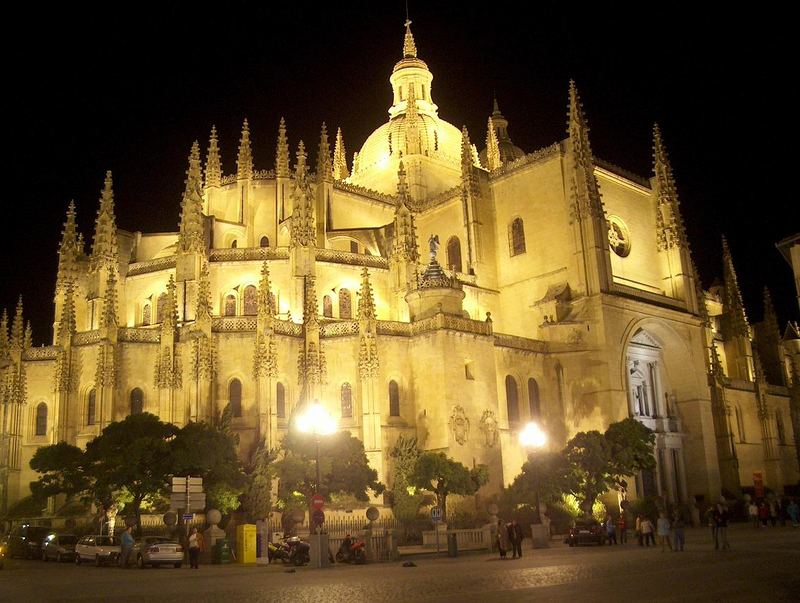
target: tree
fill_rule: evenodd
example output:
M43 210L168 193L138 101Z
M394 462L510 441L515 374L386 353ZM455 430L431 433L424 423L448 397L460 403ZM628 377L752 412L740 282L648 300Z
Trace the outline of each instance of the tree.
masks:
M417 447L417 437L406 437L400 434L389 456L394 460L392 472L393 481L392 486L392 507L394 515L400 522L405 524L416 519L421 504L424 498L421 492L415 491L415 487L411 485L410 478L420 453Z
M605 433L605 437L610 447L610 467L609 472L616 485L620 486L624 478L642 470L652 470L657 466L653 453L655 438L654 432L635 419L627 418L609 426Z
M254 453L247 469L247 482L242 497L242 506L247 516L251 520L263 519L269 515L272 505L271 501L273 469L272 465L277 453L268 449L265 441L262 440Z
M384 487L378 480L377 472L370 467L361 441L345 431L320 438L320 482L318 490L323 495L335 492L348 493L365 502L369 500L368 489L377 494L383 493ZM308 500L315 491L316 471L316 446L313 435L289 431L282 440L274 466L279 482L278 495L284 502L295 498L292 493L299 492Z
M178 432L178 427L162 422L154 415L147 413L129 415L124 421L110 423L99 436L88 443L86 448L87 470L93 476L95 493L105 497L117 490L125 489L131 495L131 506L135 515L138 529L140 525L142 501L150 494L166 492L173 472L170 441Z
M562 493L570 487L570 467L564 452L554 452L540 451L528 455L527 461L523 464L521 473L512 481L508 498L522 503L533 504L535 523L539 522L539 504L541 500L549 504L561 499Z
M93 481L86 471L86 460L83 449L70 445L65 442L58 443L37 449L30 461L30 467L41 475L37 481L31 483L31 490L35 499L42 499L64 493L68 496L81 495L91 490Z
M488 482L488 472L485 465L481 465L471 470L461 463L449 458L442 452L425 451L421 453L416 461L410 479L411 485L434 492L438 506L442 509L442 521L447 522L446 499L449 494L471 495L476 493L480 487Z

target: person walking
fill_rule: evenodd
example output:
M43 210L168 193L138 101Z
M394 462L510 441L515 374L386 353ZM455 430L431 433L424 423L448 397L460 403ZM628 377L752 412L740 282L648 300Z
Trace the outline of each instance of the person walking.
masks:
M119 564L121 568L129 568L129 559L134 547L134 538L132 534L133 527L129 526L122 534L120 540L121 546Z
M727 538L728 516L728 511L724 497L721 497L719 502L716 507L715 514L715 522L716 526L715 539L715 550L721 549L726 550L731 549Z
M605 528L607 535L609 545L617 545L616 530L616 525L614 521L610 515L607 515L605 523Z
M507 551L509 547L508 531L502 519L499 519L497 526L497 535L496 539L501 561L507 559Z
M648 517L644 517L641 522L641 531L645 546L655 545L654 532L654 527L652 522Z
M513 552L512 558L522 557L522 551L521 544L523 537L522 530L516 520L512 520L508 525L508 536Z
M204 547L203 537L196 527L193 527L190 534L188 541L190 568L199 569L199 555L202 551Z
M619 544L627 544L627 531L626 524L625 511L624 510L620 513L617 525L619 537Z
M641 515L637 515L635 522L635 531L637 540L639 546L643 546L643 536L641 528L642 519Z
M758 506L759 512L759 518L762 527L766 528L769 517L769 508L766 502L762 499Z
M684 551L685 539L685 524L681 512L676 510L673 517L672 528L674 536L674 551Z
M670 536L671 526L665 512L660 512L657 522L657 529L659 540L661 544L662 552L665 552L665 543L672 551L672 546Z
M799 521L800 515L800 507L794 499L792 499L787 506L786 510L788 515L791 520L793 528L798 528L800 525Z
M754 528L758 528L759 521L758 512L758 507L755 502L752 498L748 506L748 514L750 522Z

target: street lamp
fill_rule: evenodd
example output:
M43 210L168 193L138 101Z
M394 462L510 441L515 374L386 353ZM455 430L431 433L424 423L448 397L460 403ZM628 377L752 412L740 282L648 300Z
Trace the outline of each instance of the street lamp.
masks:
M316 401L309 406L305 412L296 418L296 427L300 432L313 434L316 446L316 478L315 491L319 491L321 478L320 473L320 436L329 435L333 434L337 428L336 420L320 403Z
M534 450L543 448L547 440L547 436L542 430L536 422L529 422L519 434L519 442L522 447L529 450L529 458ZM541 522L538 487L534 490L536 514L535 518L537 523Z

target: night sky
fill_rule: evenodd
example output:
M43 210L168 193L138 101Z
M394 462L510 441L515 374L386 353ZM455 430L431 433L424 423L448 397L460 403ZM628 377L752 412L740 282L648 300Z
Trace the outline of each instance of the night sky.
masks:
M286 117L292 153L302 137L314 162L321 123L343 130L349 161L369 134L386 121L392 93L387 78L402 53L404 2L348 3L326 9L294 2L275 8L253 3L219 3L219 9L138 5L128 13L113 13L113 3L83 13L74 2L65 12L26 7L7 27L17 32L2 41L6 67L4 231L0 306L12 311L21 292L36 343L50 343L58 244L67 203L74 198L88 250L105 169L113 169L118 227L146 232L176 231L188 153L193 140L200 139L203 157L212 123L220 133L224 173L233 173L242 120L249 118L256 169L273 169L278 120ZM704 287L721 274L721 234L727 234L751 323L762 319L762 287L769 286L782 323L799 318L791 271L773 244L800 229L793 178L796 161L790 149L797 97L785 89L787 77L794 72L791 25L754 14L736 15L729 4L724 14L658 12L646 3L581 11L538 7L534 15L519 8L535 5L494 2L475 8L457 3L410 2L418 53L434 74L433 96L442 118L459 127L466 123L474 142L483 143L494 90L514 141L528 153L565 137L568 79L575 78L591 128L593 154L644 176L651 176L653 121L660 124L676 176L684 218Z

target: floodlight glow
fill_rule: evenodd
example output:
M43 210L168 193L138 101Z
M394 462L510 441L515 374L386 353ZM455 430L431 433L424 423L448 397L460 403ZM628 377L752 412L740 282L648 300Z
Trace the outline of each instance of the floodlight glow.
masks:
M543 446L546 442L547 438L545 433L541 429L538 424L534 422L529 422L519 434L519 441L522 446L529 447L534 447L538 448Z
M297 417L297 427L299 431L306 433L312 433L318 435L329 435L335 432L337 428L336 420L332 417L324 407L318 403L314 403L302 414Z

